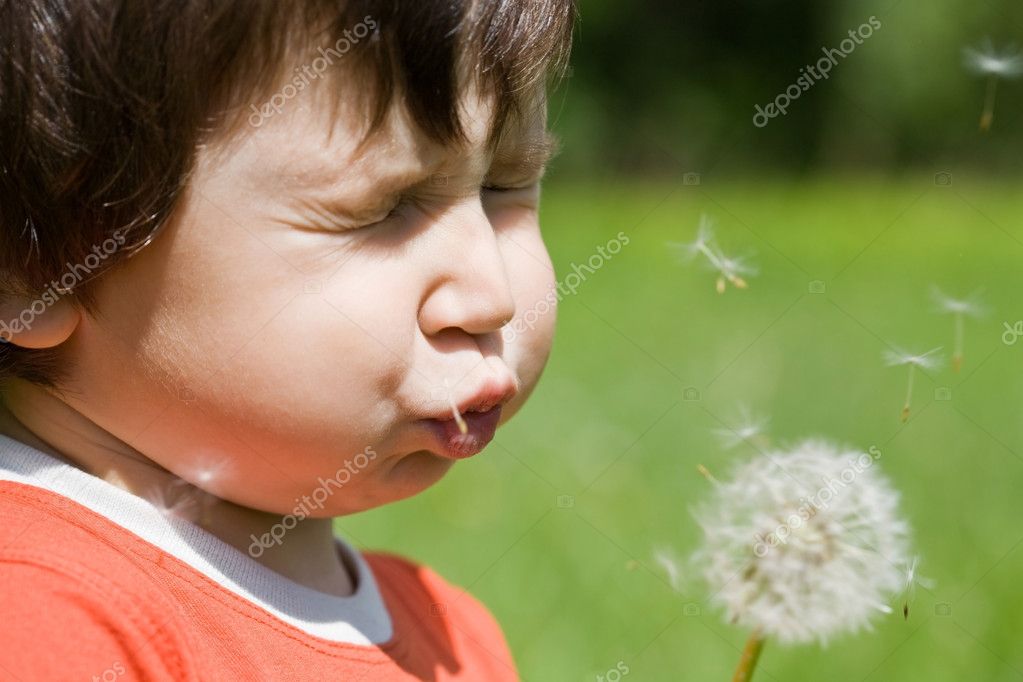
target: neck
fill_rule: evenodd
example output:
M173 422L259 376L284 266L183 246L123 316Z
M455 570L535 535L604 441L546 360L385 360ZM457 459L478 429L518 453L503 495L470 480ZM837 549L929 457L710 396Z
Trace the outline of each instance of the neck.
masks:
M306 587L337 596L350 596L355 587L351 572L337 551L331 519L306 519L289 529L282 542L263 543L263 552L250 552L254 537L261 538L282 521L279 515L241 506L215 496L185 481L93 422L52 391L14 379L5 389L0 408L0 433L33 447L188 519L268 568Z

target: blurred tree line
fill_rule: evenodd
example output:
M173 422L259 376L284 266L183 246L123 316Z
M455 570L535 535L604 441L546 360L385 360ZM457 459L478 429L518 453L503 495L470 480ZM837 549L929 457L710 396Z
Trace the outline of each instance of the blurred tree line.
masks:
M551 101L551 121L569 149L557 162L558 174L744 174L770 172L796 174L828 170L956 170L983 173L1015 173L1021 166L1019 150L1023 137L1023 79L999 82L993 129L984 135L977 128L988 83L964 67L963 50L990 38L997 47L1023 46L1023 2L1017 0L751 0L744 2L707 0L580 0L580 18L570 76ZM823 48L834 48L873 16L881 27L790 105L788 112L760 128L753 125L754 106L771 102L822 56Z

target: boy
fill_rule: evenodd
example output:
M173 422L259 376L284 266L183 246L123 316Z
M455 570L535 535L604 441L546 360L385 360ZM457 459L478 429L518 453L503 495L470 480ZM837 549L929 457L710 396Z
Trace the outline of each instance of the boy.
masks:
M554 146L546 130L545 87L564 67L576 11L570 0L293 0L0 0L0 435L0 670L16 679L173 680L509 680L517 675L501 631L482 605L429 570L396 556L360 552L332 533L331 519L412 496L438 481L456 460L478 454L533 390L551 349L553 313L508 336L501 330L550 292L555 278L538 226L539 181Z

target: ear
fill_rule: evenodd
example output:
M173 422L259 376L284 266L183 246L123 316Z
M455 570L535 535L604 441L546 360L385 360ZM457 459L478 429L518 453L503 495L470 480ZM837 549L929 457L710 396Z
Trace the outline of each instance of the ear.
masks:
M50 289L40 296L34 298L18 295L7 296L0 301L0 340L12 343L22 348L35 349L49 348L59 345L69 338L81 322L81 313L69 296L60 296Z

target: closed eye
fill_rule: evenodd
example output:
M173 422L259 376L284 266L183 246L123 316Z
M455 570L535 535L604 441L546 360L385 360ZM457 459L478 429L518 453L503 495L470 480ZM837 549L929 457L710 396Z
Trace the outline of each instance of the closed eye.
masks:
M534 182L523 185L504 185L492 184L484 185L480 188L484 191L499 193L505 193L522 190L529 190L535 188L538 183Z

